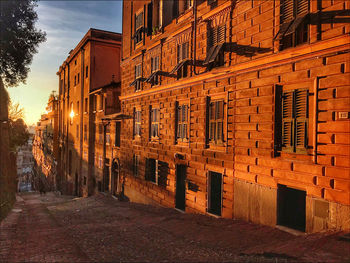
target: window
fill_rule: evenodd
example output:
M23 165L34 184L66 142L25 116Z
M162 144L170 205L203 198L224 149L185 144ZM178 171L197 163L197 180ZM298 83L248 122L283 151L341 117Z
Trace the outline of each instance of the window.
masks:
M74 76L74 86L76 86L77 82L77 78L78 77Z
M78 73L77 78L77 84L79 84L80 80L80 73Z
M220 25L215 27L211 27L208 31L208 35L207 42L208 40L207 51L207 55L205 60L203 64L206 65L210 65L213 67L220 66L224 65L224 48L226 36L226 26L224 25Z
M80 108L79 109L80 104L79 106L79 101L77 101L77 110L76 114L79 114Z
M135 91L137 91L141 90L141 83L142 69L141 64L139 64L135 66Z
M78 140L79 136L79 126L77 123L76 128L76 137Z
M151 106L150 111L150 139L154 139L159 137L159 128L160 110L157 108L152 108Z
M99 144L102 144L103 142L103 125L101 124L99 124L99 141L98 139Z
M151 73L155 73L155 72L159 71L159 56L157 56L152 58L151 59ZM155 75L153 79L152 85L158 85L159 83L159 76L157 75Z
M115 145L116 147L120 147L120 143L121 127L121 122L116 122L115 125Z
M188 73L188 69L187 64L189 56L189 42L186 42L177 46L177 61L178 63L176 67L175 68L177 72L177 79L187 77Z
M76 61L75 59L74 64L77 65L77 60Z
M88 111L88 98L85 98L85 109L84 110L86 114Z
M133 157L133 175L136 177L140 176L139 175L139 162L140 156L134 154Z
M188 140L188 112L189 106L186 104L181 105L177 106L176 111L176 140L184 142Z
M275 119L275 149L278 151L297 153L306 153L308 142L308 119L309 103L308 99L309 93L307 89L300 89L284 91L283 90L282 86L276 86L275 110L276 114Z
M83 134L84 137L83 138L86 143L87 139L87 126L85 123L84 128L84 136Z
M134 109L134 124L133 133L134 137L137 136L141 136L141 111L138 111Z
M193 0L180 0L179 2L178 0L179 10L179 14L181 14L185 12L185 11L193 6Z
M97 95L92 95L93 102L92 100L93 113L94 112L96 112L97 108Z
M105 95L101 94L99 96L99 110L103 110L103 106L104 96Z
M137 15L135 15L135 26L134 43L135 45L139 43L143 40L143 12L142 12Z
M145 179L154 183L162 187L166 187L168 183L167 181L167 177L169 172L169 167L168 163L164 162L154 159L146 159L146 170Z
M110 139L110 124L109 124L105 126L106 132L106 144L109 145L111 140Z
M88 78L88 72L89 74L88 67L88 66L86 66L86 78Z
M224 140L224 100L218 100L214 101L210 101L208 107L208 142L211 144L222 144Z
M101 155L99 155L98 162L98 168L100 168L101 169L103 165L102 166L103 160L103 159Z
M299 45L308 41L308 22L309 4L309 0L281 0L280 13L280 29L275 38L276 39L278 37L280 41L280 50Z

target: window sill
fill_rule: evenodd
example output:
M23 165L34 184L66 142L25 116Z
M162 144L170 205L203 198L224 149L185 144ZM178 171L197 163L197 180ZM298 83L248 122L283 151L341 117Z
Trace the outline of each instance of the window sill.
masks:
M158 143L160 139L159 137L151 137L150 142Z
M211 143L210 142L207 149L209 150L220 151L226 151L226 147L227 148L224 143L219 143L217 144Z
M188 147L189 145L189 141L187 140L185 141L178 141L176 142L176 146L184 147Z

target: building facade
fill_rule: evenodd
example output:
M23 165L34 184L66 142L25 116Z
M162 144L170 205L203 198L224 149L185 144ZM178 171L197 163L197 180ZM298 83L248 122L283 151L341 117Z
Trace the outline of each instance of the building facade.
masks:
M30 138L26 144L18 148L16 161L17 165L17 191L19 192L26 191L30 191L33 189L33 185L34 181L33 174L34 161L33 154L32 149L33 151L33 138L34 134L30 134Z
M121 91L122 113L133 118L122 120L120 163L125 194L133 201L173 207L186 211L239 219L274 226L279 225L307 232L314 232L326 229L350 229L350 200L349 125L350 55L350 26L348 22L349 1L278 0L274 1L204 0L155 0L151 1L123 1L123 25L122 86Z
M69 54L67 58L60 67L57 73L59 80L59 159L58 163L59 183L59 189L64 193L85 196L101 191L110 190L110 174L111 164L113 160L111 142L107 143L104 139L104 134L115 133L115 125L109 125L109 120L101 121L106 115L118 113L120 107L118 101L120 94L120 69L121 47L121 34L95 29L90 29L79 43Z
M35 131L35 135L33 141L32 151L35 162L34 166L34 170L36 178L36 188L38 189L39 182L45 184L46 189L54 191L57 190L57 165L59 156L58 153L58 97L52 93L49 98L46 108L46 113L42 115L40 120L37 124Z

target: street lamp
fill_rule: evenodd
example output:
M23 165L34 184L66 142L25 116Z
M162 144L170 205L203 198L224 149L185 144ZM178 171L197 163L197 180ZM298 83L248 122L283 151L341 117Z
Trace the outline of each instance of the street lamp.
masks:
M70 115L70 121L71 119L70 123L72 124L73 123L74 113L73 109L72 107L69 117Z

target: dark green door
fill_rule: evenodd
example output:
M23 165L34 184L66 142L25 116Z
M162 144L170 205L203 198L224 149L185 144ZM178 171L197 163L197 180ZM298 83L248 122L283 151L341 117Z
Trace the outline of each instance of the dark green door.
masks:
M221 216L222 200L222 174L214 172L210 172L209 175L209 207L208 212L216 215Z
M175 207L182 210L185 210L185 202L186 198L185 197L186 189L185 185L186 175L186 166L184 165L177 165L176 168L176 203Z

